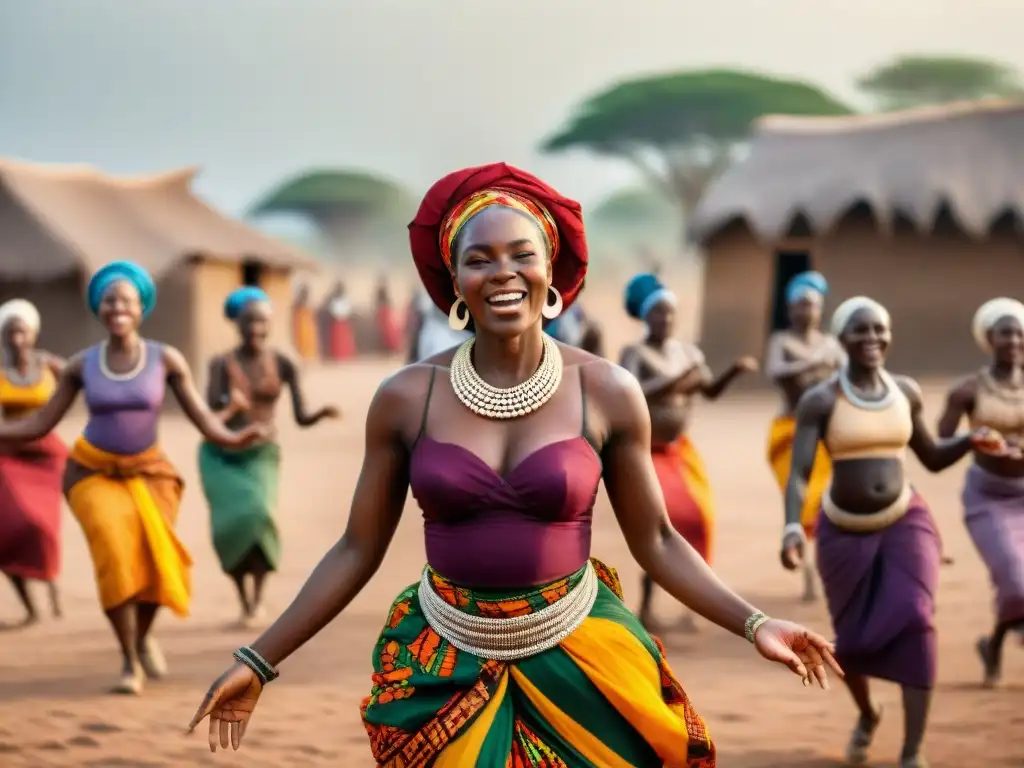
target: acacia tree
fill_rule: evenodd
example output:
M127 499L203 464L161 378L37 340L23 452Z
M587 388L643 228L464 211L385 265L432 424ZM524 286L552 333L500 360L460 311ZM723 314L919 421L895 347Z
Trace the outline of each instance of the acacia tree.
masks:
M948 56L932 57L906 56L880 66L858 80L857 87L883 109L897 109L990 97L1020 98L1024 93L1020 77L1014 69L1001 63L978 59Z
M321 169L305 172L287 180L273 189L251 206L248 215L254 217L279 213L294 213L310 220L316 227L332 251L343 256L349 254L368 238L380 239L378 235L396 229L396 223L406 221L414 207L407 191L398 184L380 176L357 170L331 170Z
M755 119L768 114L811 115L847 115L851 109L817 87L804 82L730 70L710 70L651 76L617 84L583 102L566 126L543 143L542 151L559 152L578 148L631 162L655 188L679 204L685 214L693 209L710 180L730 163Z

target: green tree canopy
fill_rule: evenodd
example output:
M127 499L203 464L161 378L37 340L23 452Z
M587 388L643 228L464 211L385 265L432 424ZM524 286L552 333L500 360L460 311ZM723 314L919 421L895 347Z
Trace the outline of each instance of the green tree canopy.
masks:
M688 211L695 205L708 182L730 162L738 144L746 138L753 120L768 114L813 115L847 115L851 109L818 88L805 82L731 70L709 70L651 76L619 83L585 101L565 127L544 142L541 149L550 153L580 148L599 154L624 159L635 165L649 182Z
M405 188L390 179L360 170L317 169L300 174L285 181L266 194L250 207L248 215L254 218L270 214L290 213L299 215L313 222L331 249L344 255L368 239L379 239L407 222L415 208L411 197Z
M1019 98L1024 92L1020 77L1014 69L1001 63L979 59L949 56L926 57L922 56L909 56L899 58L877 68L858 80L857 87L884 109L896 109L991 97Z

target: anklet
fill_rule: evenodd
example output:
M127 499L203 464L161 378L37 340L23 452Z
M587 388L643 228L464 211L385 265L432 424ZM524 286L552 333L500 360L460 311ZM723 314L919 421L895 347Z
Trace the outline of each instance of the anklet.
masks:
M770 619L767 615L760 611L755 611L745 622L744 632L747 640L751 643L755 643L756 633L759 628Z
M233 654L234 659L246 666L257 676L263 686L279 677L279 672L257 652L249 646L243 646L235 651Z

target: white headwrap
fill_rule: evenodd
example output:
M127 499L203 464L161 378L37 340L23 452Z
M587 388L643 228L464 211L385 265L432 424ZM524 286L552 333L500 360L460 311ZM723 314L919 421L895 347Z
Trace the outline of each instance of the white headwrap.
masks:
M855 296L841 303L832 315L831 328L832 335L838 338L842 335L854 314L863 309L870 309L880 316L885 324L891 327L891 320L889 312L878 302L866 296Z
M37 308L30 302L24 299L13 299L0 306L0 332L2 332L7 323L13 319L18 319L25 323L34 334L39 332L41 320Z
M1002 297L987 301L975 313L972 324L972 333L977 344L983 351L988 352L992 351L988 338L988 333L1001 319L1009 317L1016 319L1024 328L1024 303L1010 298Z

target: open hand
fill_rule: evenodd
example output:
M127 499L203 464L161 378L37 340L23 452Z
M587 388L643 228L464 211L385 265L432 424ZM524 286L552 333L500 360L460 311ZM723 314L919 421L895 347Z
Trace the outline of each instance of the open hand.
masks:
M788 666L792 672L800 677L805 686L816 682L822 689L828 689L827 667L840 677L844 677L844 672L834 658L834 646L819 635L797 624L782 620L770 619L757 629L754 639L757 650L765 659Z
M262 690L262 685L250 668L237 662L218 678L211 686L188 726L190 734L206 717L210 717L209 734L209 749L215 753L219 744L222 749L238 749Z
M274 435L274 428L272 424L266 423L253 423L241 430L238 434L239 447L247 447L256 443L270 441Z
M999 457L1020 455L1019 448L1009 446L1003 436L997 431L987 428L982 428L972 432L970 438L972 446L977 452Z

